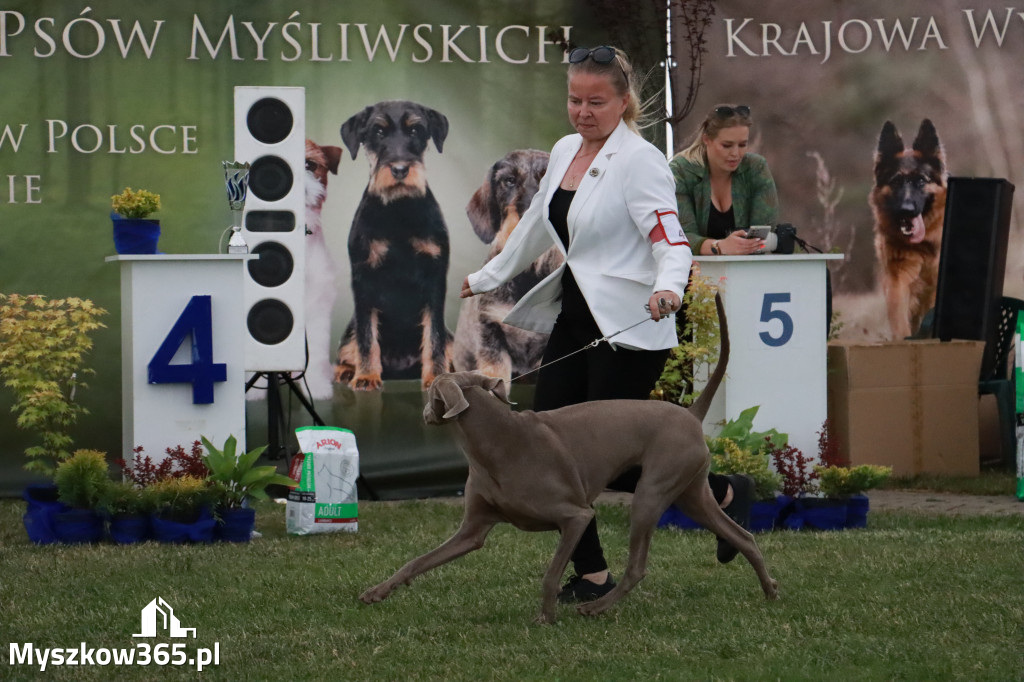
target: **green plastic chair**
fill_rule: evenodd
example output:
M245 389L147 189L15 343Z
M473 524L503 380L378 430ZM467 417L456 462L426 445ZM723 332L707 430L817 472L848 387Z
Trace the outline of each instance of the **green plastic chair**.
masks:
M1012 466L1016 460L1016 393L1014 379L1014 363L1010 357L1014 351L1014 338L1016 330L1018 313L1024 310L1024 301L1010 297L1001 297L1000 302L1000 316L995 339L990 339L988 343L994 343L994 362L989 376L981 376L979 382L979 394L993 394L996 398L998 410L1002 456L1005 463Z

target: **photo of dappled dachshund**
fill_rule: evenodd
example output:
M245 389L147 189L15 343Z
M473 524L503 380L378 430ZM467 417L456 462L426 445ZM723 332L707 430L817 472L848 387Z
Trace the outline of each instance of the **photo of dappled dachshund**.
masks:
M305 188L306 222L305 312L307 344L309 359L305 377L312 399L330 399L333 394L333 343L331 331L332 313L336 297L337 265L327 247L321 217L322 207L327 195L328 174L337 174L342 148L335 146L321 146L307 138L305 145Z
M549 335L520 329L502 323L503 319L525 293L554 271L562 262L561 252L554 245L525 271L497 289L463 300L455 333L452 359L456 371L478 370L487 375L510 382L513 374L518 375L534 370L539 366ZM484 262L489 261L502 251L507 240L536 193L548 165L548 152L526 149L509 152L489 169L483 184L477 189L467 207L467 214L475 233L490 249ZM535 382L535 375L530 375L526 380Z
M437 376L449 370L452 336L444 324L444 303L449 262L449 236L441 210L428 185L423 156L431 139L440 154L449 129L448 118L434 110L411 101L385 101L369 106L345 121L341 128L342 141L354 160L360 147L364 147L370 168L370 177L352 223L348 244L354 312L339 348L336 380L349 384L354 390L380 390L384 379L420 379L425 390Z
M722 298L716 297L721 333L720 359L703 392L690 408L658 400L604 400L587 402L544 412L511 411L504 382L474 371L439 376L430 389L423 419L428 424L454 424L469 464L462 525L446 543L411 561L385 581L365 591L359 598L367 604L385 600L399 585L408 584L418 575L480 548L494 525L505 521L524 531L560 531L557 549L543 577L541 610L537 622L553 623L559 583L574 548L594 514L593 503L609 482L633 467L643 468L632 498L628 563L622 580L606 595L577 607L580 614L598 616L631 590L645 575L650 542L659 517L671 503L738 549L751 564L768 599L778 596L778 583L771 578L752 535L726 515L714 498L707 479L711 459L701 424L725 372L730 350Z
M917 332L924 314L934 306L935 301L945 208L947 169L943 150L932 122L924 118L911 148L906 150L901 136L893 123L886 121L882 129L874 159L874 185L869 195L869 202L874 215L875 246L892 338L897 341Z

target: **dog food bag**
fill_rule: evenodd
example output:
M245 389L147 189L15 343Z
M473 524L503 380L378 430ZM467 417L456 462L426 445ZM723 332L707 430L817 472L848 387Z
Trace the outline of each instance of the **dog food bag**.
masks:
M1019 500L1024 500L1024 349L1022 349L1022 337L1024 337L1024 318L1019 311L1016 322L1015 345L1016 350L1014 375L1016 391L1016 423L1017 447L1016 451L1017 479L1016 494Z
M358 451L354 434L346 429L322 426L310 426L295 429L301 452L292 460L290 476L300 484L289 493L286 506L286 528L288 533L299 535L343 531L356 533L358 526L357 481L359 466Z

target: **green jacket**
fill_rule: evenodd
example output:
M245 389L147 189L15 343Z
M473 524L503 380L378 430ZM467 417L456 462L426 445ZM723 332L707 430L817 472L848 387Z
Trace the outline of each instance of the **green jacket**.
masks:
M748 152L741 161L732 178L732 197L736 228L745 229L752 225L776 225L779 213L779 204L777 190L766 160L761 156ZM678 216L694 254L700 253L701 245L706 238L711 205L710 175L708 169L691 162L678 155L669 164L675 179Z

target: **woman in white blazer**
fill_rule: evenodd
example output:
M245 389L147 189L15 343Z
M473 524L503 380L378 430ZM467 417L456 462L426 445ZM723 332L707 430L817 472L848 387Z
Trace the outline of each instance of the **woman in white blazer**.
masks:
M533 409L540 411L591 400L612 399L648 399L671 348L677 345L674 316L689 278L692 255L676 213L675 182L663 153L638 135L637 121L641 114L630 64L622 52L606 46L591 49L577 48L569 52L568 87L568 116L577 133L560 139L552 149L546 173L535 196L500 254L465 279L460 296L465 297L493 290L522 271L554 244L563 253L565 263L523 296L503 321L521 328L551 334L537 379ZM613 588L593 520L572 555L576 574L559 595L561 601L590 601ZM636 483L636 471L611 485L631 489ZM607 343L573 354L597 338L610 337Z

